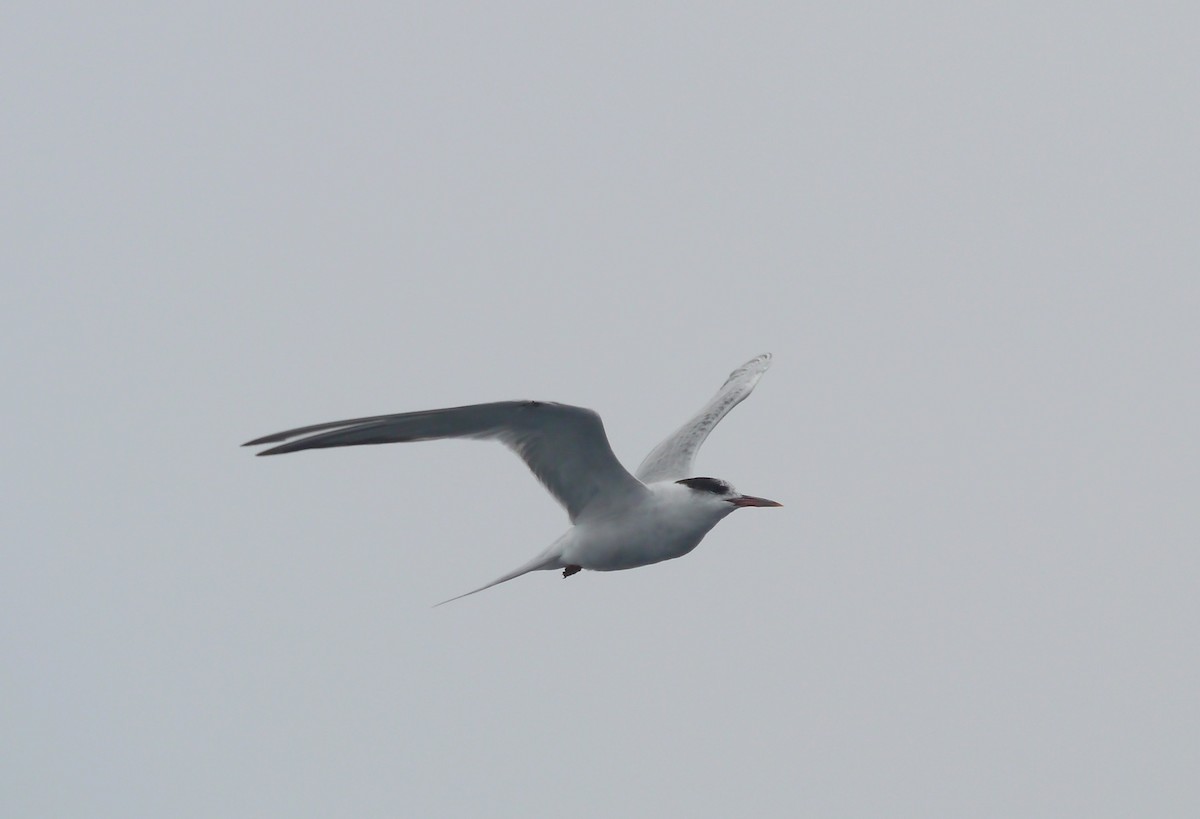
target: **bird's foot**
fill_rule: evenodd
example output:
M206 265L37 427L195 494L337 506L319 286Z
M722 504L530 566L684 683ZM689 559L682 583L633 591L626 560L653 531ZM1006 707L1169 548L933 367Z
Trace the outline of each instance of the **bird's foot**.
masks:
M578 565L569 565L564 568L563 573L563 577L566 578L571 576L581 571L582 567Z

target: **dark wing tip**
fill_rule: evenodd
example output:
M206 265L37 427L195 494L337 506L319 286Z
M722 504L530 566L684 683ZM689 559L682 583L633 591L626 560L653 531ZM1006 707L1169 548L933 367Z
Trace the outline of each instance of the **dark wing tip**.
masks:
M283 444L255 453L256 457L275 455L296 451L307 447L301 446L302 440L294 442ZM246 446L260 442L256 441L242 446ZM260 443L265 443L268 441L263 441Z
M271 443L276 443L287 438L277 434L252 440L242 444L242 447L258 446ZM261 456L275 454L280 454L281 451L286 451L283 446L278 446L266 450L255 453L257 456Z
M265 436L246 442L241 446L256 446L270 443L274 443L285 440L290 437L288 433L277 433Z

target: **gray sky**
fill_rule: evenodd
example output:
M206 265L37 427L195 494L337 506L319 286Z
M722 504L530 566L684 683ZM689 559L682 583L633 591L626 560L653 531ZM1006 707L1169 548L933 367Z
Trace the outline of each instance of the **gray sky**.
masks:
M1197 13L1189 4L748 4L462 5L21 4L7 6L0 42L4 232L0 357L7 386L0 610L0 815L17 817L638 816L1008 817L1195 816L1200 808L1199 458ZM775 367L707 443L700 470L787 505L730 517L688 558L621 574L533 575L434 611L429 606L522 563L564 530L565 515L502 447L460 442L317 452L257 461L238 443L281 428L343 417L514 398L560 400L598 409L617 453L630 467L701 404L735 365L769 350Z

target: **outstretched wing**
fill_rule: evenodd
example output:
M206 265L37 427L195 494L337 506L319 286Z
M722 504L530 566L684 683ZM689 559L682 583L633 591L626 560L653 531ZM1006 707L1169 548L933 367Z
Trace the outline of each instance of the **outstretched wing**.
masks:
M636 472L637 478L646 483L694 477L693 465L699 449L715 426L734 407L748 396L771 363L770 353L756 357L733 372L716 394L700 412L655 448L645 459Z
M258 453L265 456L310 449L456 438L497 439L519 455L554 497L565 507L573 523L587 508L609 508L632 502L647 491L644 485L627 472L613 454L600 417L591 410L557 403L526 401L512 401L345 420L302 427L252 440L244 446L271 444L302 437Z

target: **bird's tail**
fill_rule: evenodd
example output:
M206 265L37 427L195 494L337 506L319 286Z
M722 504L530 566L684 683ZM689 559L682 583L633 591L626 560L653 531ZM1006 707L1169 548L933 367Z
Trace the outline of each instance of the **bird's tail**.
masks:
M478 588L435 604L435 607L469 596L534 571L541 570L551 570L564 567L560 555L560 551L556 544L528 562L508 573Z

